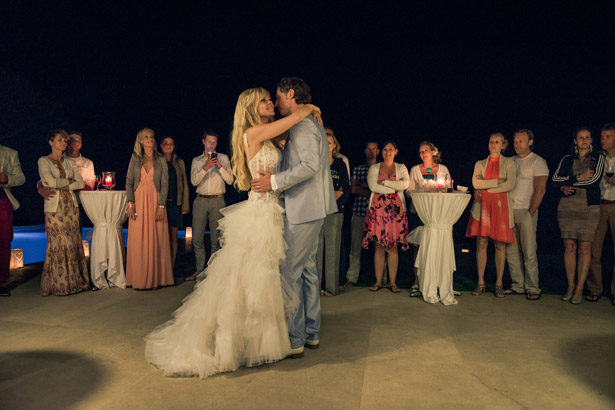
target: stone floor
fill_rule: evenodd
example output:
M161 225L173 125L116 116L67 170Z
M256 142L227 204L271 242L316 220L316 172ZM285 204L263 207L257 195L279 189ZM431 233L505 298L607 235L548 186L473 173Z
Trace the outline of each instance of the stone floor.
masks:
M386 290L374 293L363 287L352 287L338 297L322 299L321 349L307 352L304 358L238 371L207 379L162 377L159 370L145 362L143 336L167 319L191 290L192 282L151 292L114 289L62 297L38 297L40 276L35 276L13 288L11 297L0 299L0 409L387 409L615 409L615 309L607 299L575 306L560 301L558 295L544 295L539 302L528 302L521 296L510 296L498 301L491 293L476 298L465 292L456 306L430 305L403 292L395 295Z

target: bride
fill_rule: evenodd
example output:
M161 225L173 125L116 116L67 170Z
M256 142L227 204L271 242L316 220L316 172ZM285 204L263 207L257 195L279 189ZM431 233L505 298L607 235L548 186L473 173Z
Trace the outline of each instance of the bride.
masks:
M295 297L283 293L278 265L285 255L286 246L283 237L283 211L276 192L249 192L248 200L225 208L219 224L222 248L212 255L205 273L206 277L183 302L182 306L174 312L174 318L154 330L146 337L145 356L148 361L163 370L164 376L198 376L204 378L218 373L235 370L240 366L254 366L281 360L291 353L285 313L293 310L298 302ZM273 138L284 133L309 115L320 116L320 109L310 104L304 105L294 113L274 122L274 106L268 91L262 88L252 88L240 94L236 106L232 136L232 163L236 188L248 191L252 179L258 171L279 172L282 153L271 144Z

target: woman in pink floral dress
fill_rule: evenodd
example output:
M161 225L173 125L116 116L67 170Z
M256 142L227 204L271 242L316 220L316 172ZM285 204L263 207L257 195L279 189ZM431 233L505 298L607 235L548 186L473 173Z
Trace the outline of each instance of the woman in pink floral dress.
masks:
M366 249L371 241L375 242L375 248L374 261L376 281L369 291L377 291L383 288L383 278L385 258L385 251L388 255L389 289L394 293L399 293L400 291L396 284L396 277L398 265L398 244L401 244L403 251L409 247L406 238L408 227L404 191L409 187L409 175L405 165L393 162L398 152L397 145L394 141L386 141L382 150L383 162L378 163L371 166L368 173L368 185L372 193L369 200L370 206L366 216L363 245Z

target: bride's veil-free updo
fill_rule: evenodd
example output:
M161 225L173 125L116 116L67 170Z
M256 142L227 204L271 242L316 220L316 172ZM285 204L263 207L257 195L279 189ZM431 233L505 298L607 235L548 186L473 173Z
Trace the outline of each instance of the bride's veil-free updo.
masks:
M243 136L246 130L251 127L262 123L261 118L258 112L258 104L264 99L269 97L270 93L264 88L259 87L245 90L239 95L235 109L232 136L232 168L235 179L234 185L238 189L244 191L249 190L252 179L247 162L245 151L245 146L243 140ZM271 143L268 140L264 143Z

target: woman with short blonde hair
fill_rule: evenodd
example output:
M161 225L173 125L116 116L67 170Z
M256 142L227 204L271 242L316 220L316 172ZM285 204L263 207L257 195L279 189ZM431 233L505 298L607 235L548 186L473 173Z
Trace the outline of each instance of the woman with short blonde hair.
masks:
M495 296L502 299L505 295L502 284L506 255L506 244L515 242L513 231L514 223L512 202L509 193L514 187L516 182L516 164L511 158L502 155L508 144L507 139L500 133L495 133L490 135L488 147L490 154L486 159L476 162L472 179L475 190L474 201L466 233L466 237L476 237L477 243L476 255L478 278L478 284L472 294L477 296L485 292L486 287L484 279L487 259L487 246L490 238L494 241L495 247L496 280L495 289Z

